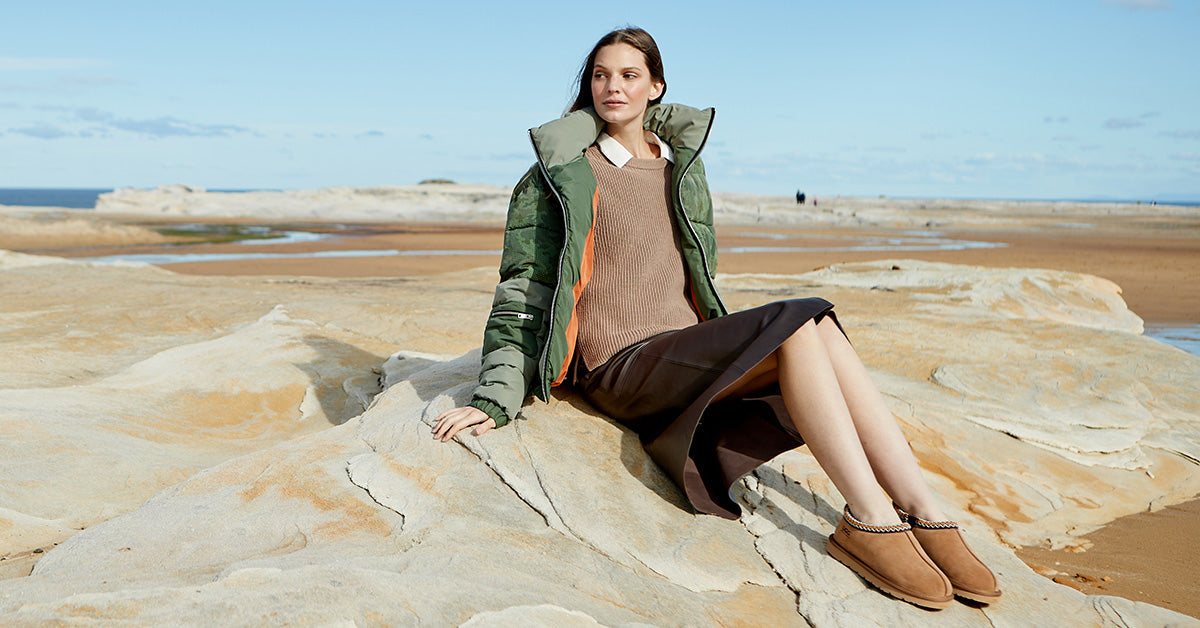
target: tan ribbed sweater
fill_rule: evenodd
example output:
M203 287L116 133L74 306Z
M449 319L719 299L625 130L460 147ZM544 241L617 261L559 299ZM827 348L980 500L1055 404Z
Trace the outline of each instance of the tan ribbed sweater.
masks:
M585 152L597 179L599 200L594 230L593 269L591 279L581 294L577 307L579 326L577 350L589 371L601 365L623 348L658 333L689 326L699 321L688 296L688 281L681 251L679 230L670 207L671 164L665 159L630 159L623 168L614 167L594 144Z

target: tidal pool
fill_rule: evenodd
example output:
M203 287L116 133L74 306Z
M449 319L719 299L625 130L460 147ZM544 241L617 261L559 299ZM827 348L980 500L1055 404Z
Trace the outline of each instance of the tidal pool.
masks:
M250 260L323 258L349 258L405 256L484 255L501 255L501 250L415 250L375 249L373 250L333 250L310 252L286 253L194 253L168 254L131 254L76 258L76 260L99 263L138 262L156 265L166 265L183 263L216 262Z
M1193 355L1200 356L1200 324L1194 325L1188 325L1146 324L1143 335L1178 348Z

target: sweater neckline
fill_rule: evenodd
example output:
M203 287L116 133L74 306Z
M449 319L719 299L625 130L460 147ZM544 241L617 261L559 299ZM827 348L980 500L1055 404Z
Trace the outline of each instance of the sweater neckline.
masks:
M640 170L663 170L670 163L667 159L659 157L660 158L632 158L627 161L624 167Z

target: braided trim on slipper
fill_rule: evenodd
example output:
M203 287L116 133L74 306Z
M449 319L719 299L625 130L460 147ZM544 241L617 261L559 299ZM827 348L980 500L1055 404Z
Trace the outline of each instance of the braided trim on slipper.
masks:
M907 521L913 526L924 529L955 529L959 527L957 523L953 521L945 521L935 522L923 519L915 515L910 514L906 512L897 505L893 503L894 508L903 521Z
M861 531L871 533L887 533L902 532L911 530L911 526L907 523L885 526L879 526L868 524L857 519L851 514L847 504L844 508L844 515L845 519L850 526Z
M947 521L935 522L924 520L912 514L910 521L913 526L924 529L956 529L959 527L957 523L953 521Z

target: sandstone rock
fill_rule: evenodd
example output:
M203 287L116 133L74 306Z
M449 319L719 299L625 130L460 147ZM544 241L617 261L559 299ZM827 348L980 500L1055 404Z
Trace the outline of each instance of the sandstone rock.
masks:
M0 488L0 556L87 526L44 554L29 576L0 580L0 624L91 623L265 625L926 625L1196 625L1179 614L1117 598L1086 596L1035 574L1016 559L1008 544L1048 539L1061 543L1116 516L1195 494L1200 360L1145 339L1110 284L1046 271L999 271L902 261L844 266L796 277L734 276L720 280L731 306L743 307L777 298L823 294L838 304L838 313L904 426L932 483L979 553L999 571L1006 597L988 608L962 605L934 614L882 596L823 552L842 503L804 450L785 454L742 480L734 490L744 509L741 522L691 515L666 477L645 457L631 432L599 415L568 390L528 409L509 427L442 445L429 437L432 418L469 397L479 358L476 348L495 276L492 270L405 281L194 277L137 266L113 268L0 255L0 355L10 358L0 369L0 475L24 480Z
M44 249L87 246L142 244L161 244L171 240L152 230L136 226L116 224L81 212L66 213L70 210L58 212L47 211L24 215L10 215L0 212L0 249Z
M512 189L496 186L462 184L428 184L405 186L384 186L364 188L335 187L310 190L240 192L236 193L208 192L186 186L164 186L151 190L127 188L100 195L95 206L98 213L169 215L230 218L251 217L261 220L289 219L328 220L400 220L407 219L423 221L452 220L468 222L503 221Z

